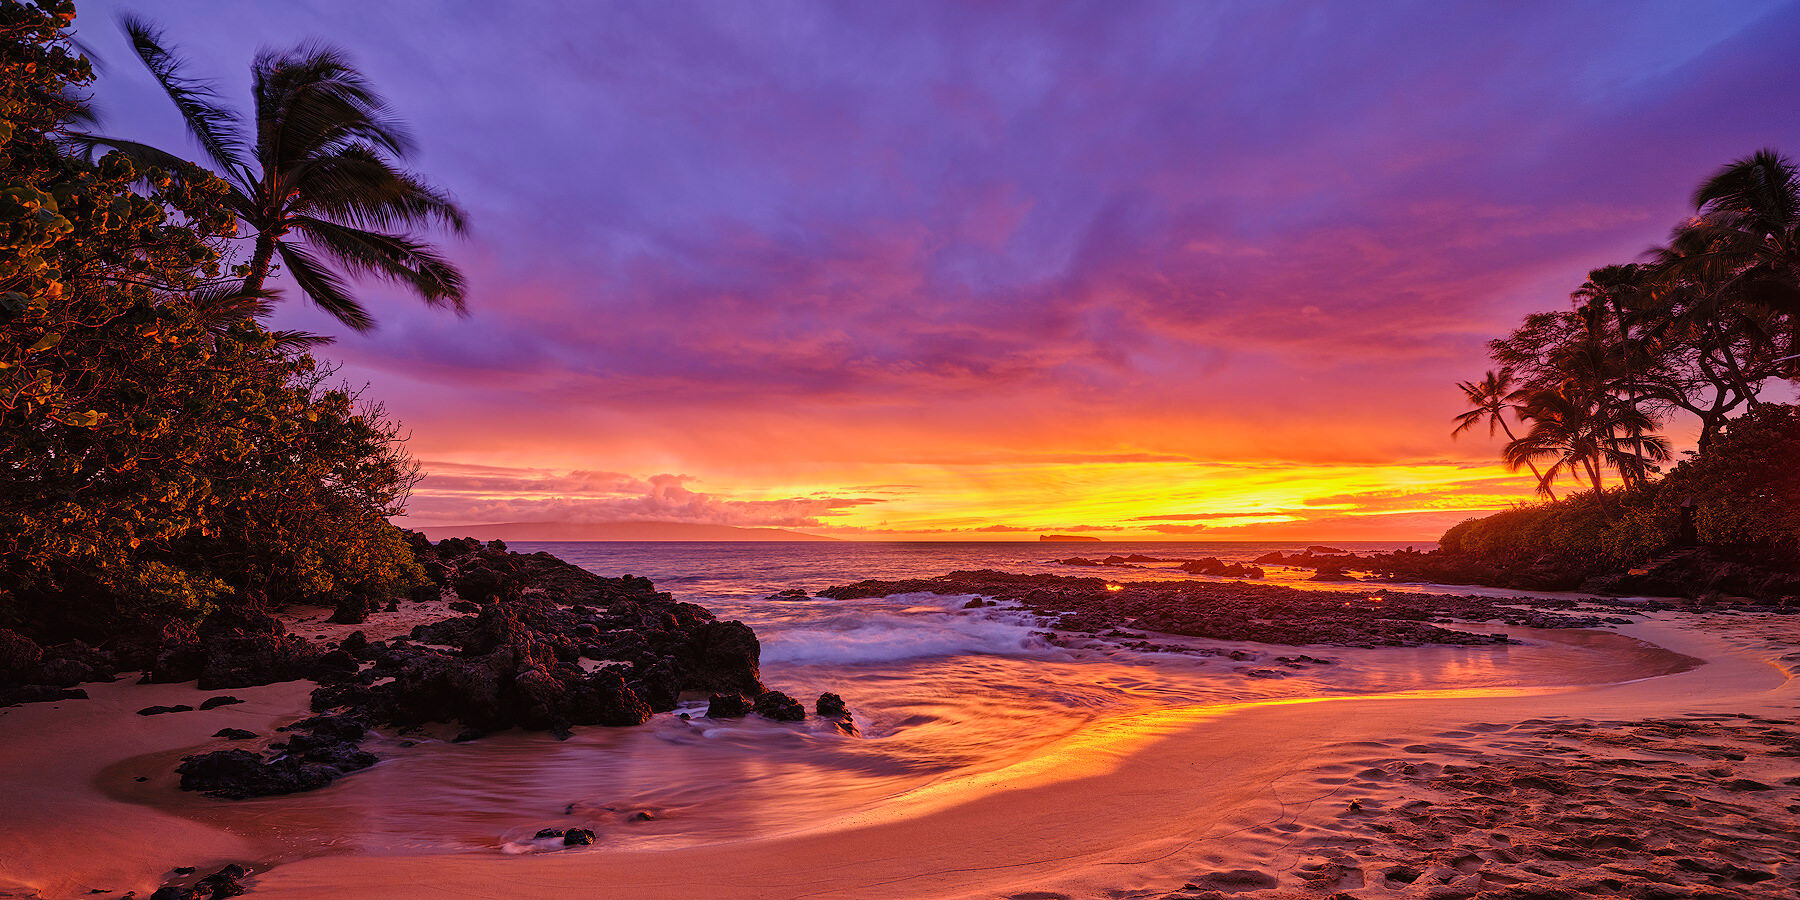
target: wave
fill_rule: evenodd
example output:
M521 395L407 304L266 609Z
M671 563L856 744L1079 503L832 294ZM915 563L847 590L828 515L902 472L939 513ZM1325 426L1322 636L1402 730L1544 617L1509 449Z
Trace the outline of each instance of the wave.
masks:
M855 664L963 654L1020 656L1057 652L1041 637L1042 622L1027 613L991 608L964 611L960 606L973 596L902 595L859 603L786 626L759 626L763 636L762 661L795 664Z

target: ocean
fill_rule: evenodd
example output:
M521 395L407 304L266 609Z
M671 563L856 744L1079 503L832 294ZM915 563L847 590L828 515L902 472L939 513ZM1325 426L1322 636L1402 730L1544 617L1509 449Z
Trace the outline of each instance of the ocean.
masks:
M1599 683L1639 676L1651 662L1639 646L1615 635L1506 629L1526 643L1508 646L1306 650L1333 661L1272 679L1246 675L1291 648L1175 638L1175 643L1237 654L1143 653L1115 641L1054 635L1036 615L1005 606L964 609L968 597L916 594L853 600L774 598L782 590L816 590L866 579L926 577L970 569L1144 578L1208 579L1157 566L1141 569L1073 567L1053 560L1138 553L1161 558L1248 561L1269 551L1304 549L1303 543L513 543L513 551L547 551L599 574L648 576L664 591L750 625L761 639L763 680L808 705L826 690L846 698L861 734L843 735L823 721L709 720L700 701L635 728L581 728L567 741L512 731L465 743L387 735L371 746L384 762L320 792L228 804L184 795L175 808L247 832L281 839L280 860L333 853L428 854L563 852L559 840L533 837L541 828L594 828L600 848L669 849L844 827L941 808L976 790L1002 789L1010 773L1037 769L1060 745L1174 710L1285 699ZM1370 591L1369 585L1309 583L1307 570L1270 567L1268 581L1343 591ZM1406 544L1356 542L1332 546L1361 552L1398 549ZM1473 593L1467 587L1417 586L1422 590Z

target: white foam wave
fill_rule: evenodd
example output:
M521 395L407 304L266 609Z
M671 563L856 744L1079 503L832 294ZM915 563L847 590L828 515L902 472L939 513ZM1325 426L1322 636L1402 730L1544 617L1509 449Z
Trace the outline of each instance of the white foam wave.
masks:
M1034 633L1043 627L1032 615L995 609L961 610L968 597L943 597L931 595L905 595L860 603L830 615L816 617L789 627L762 628L762 661L799 664L853 664L961 654L1026 655L1043 653L1054 649Z

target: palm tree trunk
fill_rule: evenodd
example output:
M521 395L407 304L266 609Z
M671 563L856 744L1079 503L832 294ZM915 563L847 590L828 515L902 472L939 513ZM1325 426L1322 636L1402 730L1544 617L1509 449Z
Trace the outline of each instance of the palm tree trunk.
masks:
M1526 463L1532 473L1536 478L1539 484L1552 501L1557 500L1553 492L1533 462L1527 457ZM1517 443L1517 439L1503 418L1498 418L1500 426L1511 442Z
M1612 513L1605 495L1603 481L1602 462L1592 459L1583 460L1589 471L1594 489L1596 501L1605 517L1611 518Z
M250 294L261 290L271 264L275 246L273 238L259 232L250 266L250 270L244 282L244 290Z
M1718 344L1722 359L1726 366L1734 386L1747 400L1752 410L1760 409L1762 405L1756 396L1756 392L1750 385L1716 320L1709 320L1708 327Z

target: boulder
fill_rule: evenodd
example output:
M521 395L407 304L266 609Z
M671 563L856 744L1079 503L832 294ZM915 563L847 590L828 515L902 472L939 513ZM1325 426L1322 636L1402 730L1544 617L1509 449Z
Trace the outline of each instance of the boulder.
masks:
M834 693L827 692L820 695L815 704L815 711L817 715L825 717L844 716L849 715L849 711L842 697Z
M38 644L15 631L0 628L0 683L7 680L26 681L36 670L43 657L43 650Z
M782 692L775 690L770 690L757 695L753 705L754 711L763 717L778 721L803 721L806 717L804 707L796 700Z
M346 637L340 644L338 649L343 651L358 661L373 661L377 656L365 633L359 630Z
M138 716L152 716L173 713L195 711L193 706L183 704L174 706L156 705L143 708L137 711Z
M272 757L242 749L222 750L188 756L177 769L182 790L199 791L215 797L237 799L293 793L321 788L348 773L374 766L378 757L356 746L367 733L361 724L342 716L316 716L293 724L285 747ZM240 739L223 731L215 735Z
M370 613L377 611L380 607L377 601L360 592L352 592L338 603L333 613L326 621L337 624L363 624Z
M156 662L144 680L155 684L197 680L202 690L248 687L309 678L315 663L324 651L312 642L288 633L284 625L249 599L222 607L192 630L176 622L167 623L160 634Z
M753 631L739 621L708 621L691 630L691 638L678 650L675 661L687 689L758 694L764 689L760 679L760 644Z
M308 676L313 680L324 683L349 679L357 675L360 668L359 660L341 647L321 654L315 661Z
M520 592L520 585L512 576L477 562L469 569L459 572L452 581L452 586L458 597L466 601L481 604L516 599Z
M752 709L750 701L741 694L731 693L715 693L710 697L706 717L711 719L742 718L748 715Z

